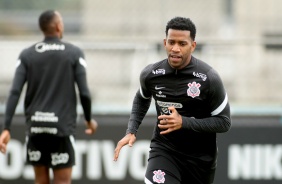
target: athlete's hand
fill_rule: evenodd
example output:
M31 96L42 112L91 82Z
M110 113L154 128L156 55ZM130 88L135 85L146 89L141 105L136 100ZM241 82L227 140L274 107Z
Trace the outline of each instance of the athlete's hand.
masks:
M85 133L89 135L90 135L95 133L98 127L98 123L93 119L90 121L86 121L86 128Z
M120 140L117 145L114 152L114 161L117 161L118 159L119 154L122 147L128 144L131 148L136 140L136 138L135 134L129 133Z
M11 136L10 138L10 132L8 130L4 130L1 135L0 138L0 151L4 154L6 153L7 149L7 145L10 140Z
M168 107L171 113L170 115L162 115L158 116L159 121L160 119L160 124L158 124L158 127L164 131L159 132L161 133L159 134L167 134L173 131L180 129L182 126L182 117L177 111L174 106L170 106L172 107Z

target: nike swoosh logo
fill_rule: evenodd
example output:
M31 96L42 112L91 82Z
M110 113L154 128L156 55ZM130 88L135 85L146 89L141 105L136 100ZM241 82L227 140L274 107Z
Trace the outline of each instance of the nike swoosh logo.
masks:
M165 88L166 87L159 87L155 86L155 89L158 90Z

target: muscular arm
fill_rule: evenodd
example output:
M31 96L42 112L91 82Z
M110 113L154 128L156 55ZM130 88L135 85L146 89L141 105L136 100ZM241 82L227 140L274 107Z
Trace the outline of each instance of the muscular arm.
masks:
M26 70L23 64L22 64L19 59L19 66L17 67L10 92L6 106L5 116L4 120L4 124L3 129L10 130L10 128L13 116L14 116L15 110L17 106L22 90L23 87L26 80Z

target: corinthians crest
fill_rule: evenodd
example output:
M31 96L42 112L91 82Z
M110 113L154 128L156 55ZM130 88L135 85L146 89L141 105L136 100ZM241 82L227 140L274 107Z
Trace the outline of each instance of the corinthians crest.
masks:
M153 177L153 181L157 183L164 183L165 182L165 178L164 175L165 177L165 172L164 172L160 170L155 171L157 170L153 171L154 175Z
M201 85L199 83L193 82L192 83L188 83L188 87L189 87L187 90L187 95L192 97L192 98L196 97L200 95L200 91L199 89Z

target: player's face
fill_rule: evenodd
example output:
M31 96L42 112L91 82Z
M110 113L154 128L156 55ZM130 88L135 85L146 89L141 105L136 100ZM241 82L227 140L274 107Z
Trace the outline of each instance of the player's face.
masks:
M191 39L190 35L190 31L169 29L168 32L166 39L164 39L164 44L168 57L168 61L171 67L175 68L176 69L181 69L188 65L189 64L191 59L191 55L194 50L196 46L196 42Z

